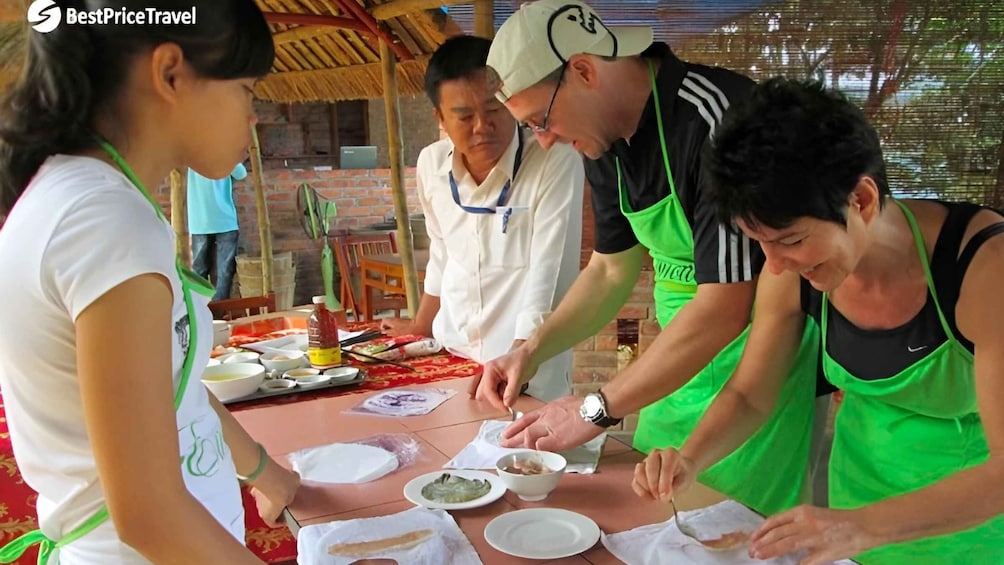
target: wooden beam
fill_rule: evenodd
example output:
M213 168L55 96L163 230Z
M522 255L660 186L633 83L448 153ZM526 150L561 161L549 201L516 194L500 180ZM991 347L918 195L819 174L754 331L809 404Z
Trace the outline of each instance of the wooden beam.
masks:
M400 40L396 40L367 12L354 0L335 0L338 5L345 11L351 14L358 20L367 26L380 40L381 44L386 43L391 49L398 59L402 61L406 61L414 59L414 55L401 44Z
M330 162L335 168L340 168L340 141L339 122L338 107L337 103L328 103L329 131L330 152L329 150Z
M272 34L274 45L278 46L310 39L337 34L343 29L349 29L329 26L305 25ZM371 35L371 32L367 29L354 29L352 30L362 34Z
M310 14L290 13L263 12L267 22L272 23L309 26L325 26L344 29L350 29L367 33L371 33L370 29L364 24L356 19L336 16Z
M397 224L397 233L398 249L402 262L405 290L409 313L413 320L417 314L420 297L416 265L414 256L413 239L410 223L410 218L404 184L404 168L403 145L399 99L396 81L396 61L390 47L384 42L380 42L381 65L383 78L385 111L388 135L388 151L390 164L392 196Z
M435 9L445 6L470 3L470 0L393 0L379 5L372 8L371 13L376 20L385 20L420 11L431 9Z
M272 241L270 221L264 191L263 170L260 145L257 133L257 128L252 127L252 144L250 148L250 154L251 174L254 188L261 252L262 278L262 296L266 295L273 290L273 278L274 274Z
M495 31L494 26L494 11L493 0L475 0L474 5L474 35L485 38L493 39Z
M172 169L169 175L171 215L171 224L176 236L176 256L183 265L191 267L192 261L187 219L187 191L180 172L176 169Z

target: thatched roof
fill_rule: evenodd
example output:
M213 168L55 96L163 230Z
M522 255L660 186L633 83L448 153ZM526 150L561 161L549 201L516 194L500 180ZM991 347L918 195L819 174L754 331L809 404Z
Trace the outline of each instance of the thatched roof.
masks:
M287 103L377 98L383 96L378 34L392 40L397 60L397 84L400 95L421 94L426 64L431 53L449 36L461 32L436 5L452 2L420 0L256 0L270 22L276 47L276 57L272 73L259 83L255 94L263 100ZM27 26L24 17L26 10L15 1L0 0L0 90L17 77L26 39Z
M398 62L397 79L399 93L405 95L421 93L426 64L429 56L448 36L460 32L440 8L421 9L422 4L433 5L437 2L361 0L362 6L355 0L256 0L272 23L276 49L274 71L261 82L256 92L261 99L280 102L325 101L378 98L383 95L378 38L367 27L349 3L365 10L362 19L367 19L395 42ZM338 18L361 24L362 30L320 25L298 25L274 22L284 19L280 14L305 14ZM419 6L417 11L399 12L410 6Z

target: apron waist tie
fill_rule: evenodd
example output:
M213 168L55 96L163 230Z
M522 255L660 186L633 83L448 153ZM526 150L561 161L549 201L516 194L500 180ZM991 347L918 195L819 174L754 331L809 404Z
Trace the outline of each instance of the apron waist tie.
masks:
M41 565L45 564L56 547L56 542L48 538L39 530L34 530L22 535L0 549L0 563L12 563L18 559L33 545L39 544L38 563Z
M58 541L51 540L40 530L31 531L19 537L0 549L0 563L12 563L20 557L33 545L39 544L38 565L46 565L53 551L58 548L73 542L89 533L110 518L106 506L102 508L81 525Z

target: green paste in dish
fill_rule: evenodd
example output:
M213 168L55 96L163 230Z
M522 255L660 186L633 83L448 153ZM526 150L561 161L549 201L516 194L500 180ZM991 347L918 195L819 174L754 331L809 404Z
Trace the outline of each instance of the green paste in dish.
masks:
M489 493L491 485L487 480L475 479L469 479L447 473L443 474L422 488L421 493L424 498L430 501L440 503L465 503L479 498Z

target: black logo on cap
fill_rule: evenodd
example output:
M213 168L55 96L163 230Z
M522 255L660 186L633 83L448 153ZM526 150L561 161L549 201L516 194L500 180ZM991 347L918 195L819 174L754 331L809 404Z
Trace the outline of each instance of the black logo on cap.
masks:
M607 32L613 42L612 51L609 56L616 57L618 50L617 39L594 12L584 10L581 5L571 4L562 7L555 11L549 19L547 29L549 43L553 51L562 63L567 62L567 58L555 43L555 35L560 29L566 33L581 33L576 27L591 35L597 35L600 27Z

